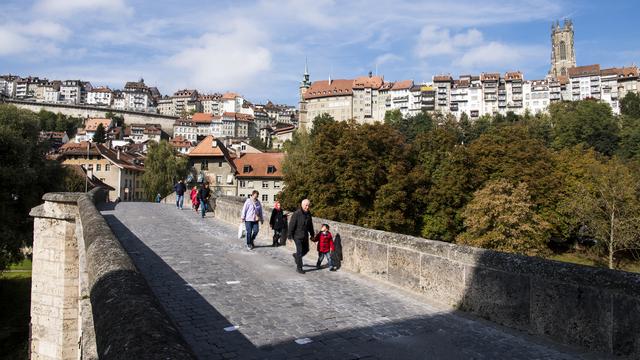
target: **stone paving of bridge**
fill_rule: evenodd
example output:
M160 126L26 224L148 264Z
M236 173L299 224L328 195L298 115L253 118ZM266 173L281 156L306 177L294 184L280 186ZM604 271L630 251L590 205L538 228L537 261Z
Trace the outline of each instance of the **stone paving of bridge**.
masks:
M197 356L202 359L516 359L575 359L593 356L568 348L428 303L425 299L386 284L344 271L331 272L306 265L307 274L301 276L295 272L291 252L283 248L272 248L258 242L256 250L248 251L237 237L237 226L214 219L210 213L204 220L188 209L181 211L172 206L146 203L119 203L115 209L103 209L102 213L146 279L161 303ZM295 340L309 337L311 343L300 345ZM238 326L237 331L224 331L231 326ZM310 257L305 263L310 266L316 262Z

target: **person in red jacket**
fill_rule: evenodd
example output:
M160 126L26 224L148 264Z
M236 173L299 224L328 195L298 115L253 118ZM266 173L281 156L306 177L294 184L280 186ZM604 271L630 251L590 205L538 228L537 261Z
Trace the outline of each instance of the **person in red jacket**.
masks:
M330 267L330 271L336 271L336 269L333 265L333 261L329 253L335 251L335 247L332 235L329 229L329 224L322 224L321 231L314 237L314 241L317 242L318 260L316 264L316 268L319 269L321 268L321 264L324 258L326 258Z

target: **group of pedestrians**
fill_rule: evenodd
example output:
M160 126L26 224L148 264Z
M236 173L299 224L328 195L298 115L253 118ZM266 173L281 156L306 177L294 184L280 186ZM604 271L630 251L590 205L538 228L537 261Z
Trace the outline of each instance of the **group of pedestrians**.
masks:
M191 188L189 195L191 200L192 208L197 214L199 211L203 219L209 207L209 202L211 195L211 193L208 182L201 185L196 185ZM179 180L174 186L174 190L176 194L176 208L182 211L184 203L184 197L187 191L187 187L183 180Z
M334 261L336 246L328 224L323 224L319 233L314 232L312 216L310 210L310 203L309 199L304 199L298 209L292 215L287 228L286 217L280 203L276 202L272 211L269 223L271 228L274 232L272 246L277 247L287 236L295 242L296 252L292 254L296 265L296 271L301 274L305 273L303 266L303 258L309 251L310 246L309 241L317 242L318 259L315 268L322 269L322 261L326 258L331 271L337 271ZM244 222L246 234L246 246L249 251L254 249L254 241L258 234L260 225L264 223L263 207L258 199L259 192L255 189L243 205L241 213L241 221Z

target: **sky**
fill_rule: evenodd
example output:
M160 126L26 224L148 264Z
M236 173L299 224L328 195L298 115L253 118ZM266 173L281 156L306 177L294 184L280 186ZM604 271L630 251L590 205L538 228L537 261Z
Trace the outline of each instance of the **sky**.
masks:
M436 74L460 75L521 70L527 79L543 79L550 67L550 28L553 21L571 17L574 24L577 65L600 64L604 67L625 66L637 63L640 59L640 29L636 26L638 7L633 0L585 1L553 0L459 0L453 1L411 0L357 1L307 0L218 1L196 0L0 0L0 74L32 75L52 79L79 79L114 89L122 88L125 82L144 78L146 85L158 87L162 94L170 94L182 88L197 89L203 93L235 91L254 103L270 101L295 105L306 59L312 81L362 76L371 71L390 81L413 79L416 83L427 82Z

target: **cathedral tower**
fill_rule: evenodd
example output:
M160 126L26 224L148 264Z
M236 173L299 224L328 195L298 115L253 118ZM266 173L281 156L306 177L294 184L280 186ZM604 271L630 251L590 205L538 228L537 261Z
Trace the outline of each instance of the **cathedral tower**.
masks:
M560 23L557 21L552 25L551 38L552 45L551 60L551 67L549 73L551 77L566 76L567 74L567 69L576 66L576 62L574 44L574 33L572 21L566 18L562 27L560 27Z

